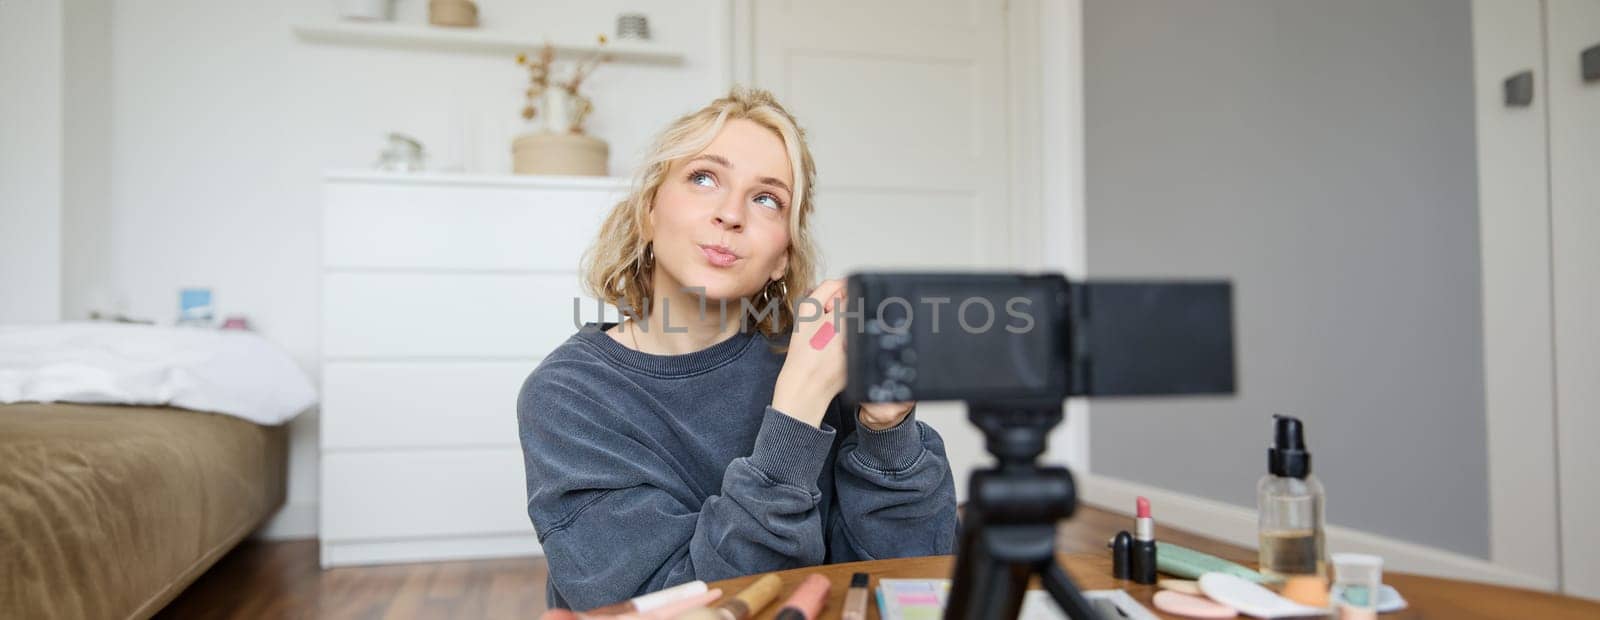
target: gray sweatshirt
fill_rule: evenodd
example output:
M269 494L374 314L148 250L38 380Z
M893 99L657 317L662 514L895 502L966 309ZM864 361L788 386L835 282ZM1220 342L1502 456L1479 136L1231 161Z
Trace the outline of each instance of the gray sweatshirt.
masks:
M953 479L941 437L912 413L897 427L878 432L856 425L856 407L835 396L819 429L770 407L774 384L786 356L771 349L772 340L752 331L689 354L661 356L632 350L601 331L613 324L588 324L544 359L523 384L518 403L520 437L525 460L529 514L549 562L549 606L587 610L688 581L723 579L761 572L839 562L953 553L957 524Z

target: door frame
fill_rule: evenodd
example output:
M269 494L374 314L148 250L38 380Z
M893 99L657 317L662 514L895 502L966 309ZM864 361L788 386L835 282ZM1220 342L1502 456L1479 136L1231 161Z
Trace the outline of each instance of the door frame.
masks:
M1013 235L1019 252L1013 258L1016 267L1029 270L1062 273L1072 280L1087 277L1084 149L1083 40L1081 0L1009 0L1008 7L1012 171ZM1090 404L1084 398L1072 398L1066 402L1064 422L1052 433L1047 459L1065 463L1077 476L1087 478L1091 473L1089 442Z

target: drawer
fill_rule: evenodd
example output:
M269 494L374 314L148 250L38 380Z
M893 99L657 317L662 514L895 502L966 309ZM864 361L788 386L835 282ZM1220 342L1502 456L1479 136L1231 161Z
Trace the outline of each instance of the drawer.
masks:
M331 541L340 541L524 534L532 541L536 534L526 513L526 487L521 452L517 448L464 450L405 450L358 452L324 451L321 464L322 472L320 538Z
M330 362L324 366L321 415L321 443L324 450L351 448L482 447L517 447L518 441L516 402L521 385L538 362Z
M576 273L519 274L423 273L356 273L336 272L323 275L322 304L323 309L322 340L325 357L480 357L534 359L542 357L575 333L574 298L580 303L578 323L595 321L600 303L581 294ZM616 309L607 309L607 320L616 321Z
M324 186L323 231L323 265L327 268L392 268L573 271L578 269L581 254L594 240L604 216L624 194L621 188L589 187L457 186L329 183Z

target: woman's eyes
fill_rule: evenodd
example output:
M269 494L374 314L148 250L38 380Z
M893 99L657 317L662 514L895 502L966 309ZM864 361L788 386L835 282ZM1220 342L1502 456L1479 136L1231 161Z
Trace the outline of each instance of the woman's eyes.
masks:
M703 187L716 187L716 178L709 173L704 171L697 171L691 173L688 178L689 182L695 185ZM784 207L782 201L772 194L760 194L755 199L758 203L775 210L780 210Z

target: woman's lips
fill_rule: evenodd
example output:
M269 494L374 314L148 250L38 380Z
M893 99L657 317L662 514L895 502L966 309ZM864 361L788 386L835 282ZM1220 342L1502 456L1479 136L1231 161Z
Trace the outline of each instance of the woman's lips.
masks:
M724 251L714 246L699 246L707 259L712 265L720 267L728 267L734 264L740 257L730 252Z

